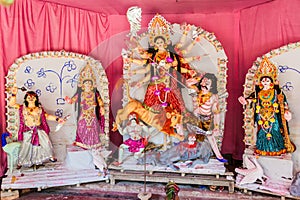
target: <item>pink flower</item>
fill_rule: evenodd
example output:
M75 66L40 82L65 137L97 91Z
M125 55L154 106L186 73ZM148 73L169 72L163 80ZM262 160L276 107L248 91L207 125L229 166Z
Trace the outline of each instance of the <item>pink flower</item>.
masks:
M159 90L155 90L154 93L157 97L158 96L160 95L160 91Z
M166 60L168 63L172 63L174 61L171 57L167 57Z
M154 76L150 79L153 81L158 80L160 78L158 76Z
M170 88L164 88L165 93L166 92L168 92L172 89Z
M165 102L160 105L163 107L167 107L168 105L169 104Z

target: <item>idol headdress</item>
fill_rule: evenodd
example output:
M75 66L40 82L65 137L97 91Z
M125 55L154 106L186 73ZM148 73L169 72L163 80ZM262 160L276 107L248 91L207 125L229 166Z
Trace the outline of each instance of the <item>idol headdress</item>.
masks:
M149 41L151 46L154 46L154 42L155 38L159 37L159 36L164 38L166 43L166 44L170 44L170 28L171 26L169 22L162 16L158 14L156 14L152 19L148 25Z
M264 77L269 77L274 81L272 82L277 82L277 77L278 75L277 68L268 58L264 58L261 62L259 66L255 75L256 84L259 84L261 78Z
M78 87L82 87L83 83L87 80L88 80L92 81L93 85L93 87L96 87L96 80L95 76L93 72L93 70L89 62L88 62L85 67L81 70L78 83Z

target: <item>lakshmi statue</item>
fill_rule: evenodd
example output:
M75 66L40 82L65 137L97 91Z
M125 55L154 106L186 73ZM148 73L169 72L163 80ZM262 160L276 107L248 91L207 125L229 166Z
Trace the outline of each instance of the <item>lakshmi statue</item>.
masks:
M72 98L67 97L66 95L65 100L70 104L76 103L75 109L78 111L77 124L76 139L74 143L76 145L86 149L90 149L100 147L101 145L99 134L104 133L104 104L98 90L96 86L96 79L91 66L88 62L85 67L81 70L78 84L78 88L76 92Z
M280 88L277 78L277 67L266 58L264 58L260 64L254 77L256 81L255 92L248 97L240 97L239 101L244 105L248 104L253 105L254 112L254 120L257 126L256 148L255 153L262 155L273 156L277 156L283 154L287 152L294 152L295 148L294 144L290 141L289 134L289 130L287 122L291 119L291 115L286 98L283 92Z

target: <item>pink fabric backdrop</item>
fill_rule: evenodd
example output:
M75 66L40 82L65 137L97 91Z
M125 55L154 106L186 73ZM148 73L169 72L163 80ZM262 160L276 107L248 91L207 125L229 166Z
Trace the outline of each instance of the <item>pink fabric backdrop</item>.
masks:
M16 58L29 53L41 51L56 50L63 50L90 55L101 61L106 70L110 84L112 120L117 109L121 107L120 80L122 73L122 62L120 56L121 49L124 45L124 38L130 28L125 15L107 15L100 13L96 13L40 1L30 0L25 1L17 0L10 8L0 7L0 41L1 45L0 52L0 98L1 132L5 132L5 110L4 79L9 67ZM215 34L224 47L228 58L228 84L227 88L229 93L227 112L226 117L225 130L222 153L232 154L235 159L241 159L243 152L242 108L238 103L237 99L242 93L245 74L256 58L269 51L282 45L298 41L300 37L300 14L297 10L300 6L300 0L277 0L272 2L232 13L198 14L183 14L179 16L175 14L163 15L170 23L180 23L185 22L199 26ZM4 173L6 166L6 156L2 151L1 155L0 176ZM116 144L120 144L122 138L117 134L111 134L111 140ZM146 27L152 15L143 16L142 27Z

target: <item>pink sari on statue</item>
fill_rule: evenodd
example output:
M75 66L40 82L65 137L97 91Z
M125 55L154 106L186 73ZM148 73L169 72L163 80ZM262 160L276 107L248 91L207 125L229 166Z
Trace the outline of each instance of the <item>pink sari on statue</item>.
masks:
M82 98L80 104L80 115L78 119L76 135L76 141L75 139L76 145L77 145L87 149L93 148L101 146L99 135L100 133L104 133L104 116L102 115L99 120L97 119L96 110L96 105L94 95L94 93L86 98Z

